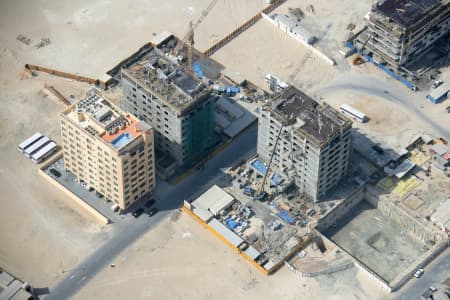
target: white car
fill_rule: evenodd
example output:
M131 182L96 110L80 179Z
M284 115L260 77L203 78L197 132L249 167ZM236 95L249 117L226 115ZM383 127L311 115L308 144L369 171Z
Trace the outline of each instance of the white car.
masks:
M440 86L443 82L442 80L437 80L432 84L432 88L436 89L436 88Z
M422 269L417 270L414 274L414 277L419 278L424 274L424 270Z

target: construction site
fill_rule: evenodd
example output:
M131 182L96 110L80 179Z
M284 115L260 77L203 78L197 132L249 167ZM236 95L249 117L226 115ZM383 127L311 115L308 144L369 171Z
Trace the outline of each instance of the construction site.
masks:
M398 79L413 91L428 89L430 81L447 76L450 5L445 0L361 1L346 0L335 2L320 0L312 4L297 0L262 1L251 3L215 0L192 4L177 0L152 7L136 2L136 8L111 3L111 10L102 2L75 4L69 9L50 6L38 14L46 25L39 34L21 24L13 36L0 36L5 43L0 70L7 105L0 112L5 118L5 139L0 146L6 153L1 174L18 171L9 178L4 175L2 188L9 199L18 197L17 203L8 202L5 207L30 221L30 226L3 213L5 228L20 227L18 238L4 228L1 239L0 267L6 266L9 271L44 286L75 282L69 295L81 298L183 298L219 298L226 293L236 299L294 297L299 294L325 299L331 295L346 299L351 292L355 299L378 297L380 285L386 293L399 291L419 268L423 268L448 247L449 217L449 134L441 103L447 98L447 83L430 95L441 100L431 109L424 93L412 93L389 79ZM70 107L94 85L116 106L147 124L154 129L156 183L153 195L161 212L154 218L115 214L107 226L92 223L82 206L66 201L68 197L30 178L45 167L33 168L22 162L16 170L13 144L31 131L40 131L59 143L58 120L52 116ZM357 125L338 109L348 103L368 115L367 120ZM22 261L28 247L49 242L53 249L41 259L44 248ZM94 261L93 252L104 266L78 268L77 263ZM205 228L228 246L218 245L194 226ZM126 19L136 15L132 21L106 25L109 18ZM166 291L167 282L173 280L185 288ZM36 202L39 213L20 209ZM28 267L37 263L46 265L42 273ZM366 66L369 61L391 76ZM339 285L326 284L327 280L339 277ZM10 69L18 72L20 78L10 79ZM92 33L93 26L103 33L100 38ZM342 58L341 45L351 48ZM180 204L188 217L177 215ZM112 241L114 254L103 246ZM239 257L225 255L230 247ZM219 275L227 286L218 288ZM277 278L263 279L277 271ZM185 271L189 281L178 278ZM236 150L236 142L242 145L242 153ZM117 34L124 36L118 47ZM30 10L23 3L19 11ZM137 207L144 202L135 197ZM253 148L246 147L255 137ZM134 235L138 226L142 236ZM350 62L345 59L356 51ZM143 285L151 279L151 288ZM58 27L54 36L47 34ZM230 157L240 162L232 165ZM235 292L232 285L241 285Z
M430 80L438 77L441 68L448 66L449 60L450 5L449 1L433 0L421 0L401 1L389 0L375 3L367 16L367 23L347 40L348 46L355 49L368 60L388 72L392 70L394 77L398 76L413 89L418 86L422 88L428 87Z

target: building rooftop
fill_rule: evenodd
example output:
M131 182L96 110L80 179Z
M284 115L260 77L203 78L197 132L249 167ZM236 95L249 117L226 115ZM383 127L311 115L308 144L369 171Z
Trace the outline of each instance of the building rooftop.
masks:
M327 105L322 105L317 102L299 90L293 87L289 87L285 91L275 98L270 107L271 110L279 121L286 126L295 126L300 132L319 144L325 142L342 128L351 126L351 121L342 114L333 108Z
M209 97L210 91L203 81L200 77L204 76L209 79L216 79L223 68L220 64L208 58L203 56L193 48L191 48L194 64L196 68L201 70L202 76L200 76L184 62L185 58L185 47L179 47L180 40L171 34L167 33L161 37L157 39L157 43L150 46L144 47L125 60L126 62L121 65L122 77L129 77L140 82L142 86L146 87L160 99L178 111L182 111Z
M139 120L131 114L123 112L102 96L97 90L93 89L88 92L83 98L73 104L67 109L62 114L67 118L74 122L93 136L97 136L105 143L109 144L118 150L151 128L148 124Z
M383 0L385 1L380 1L375 5L374 9L392 20L397 23L403 26L409 26L423 17L431 10L441 3L439 0Z

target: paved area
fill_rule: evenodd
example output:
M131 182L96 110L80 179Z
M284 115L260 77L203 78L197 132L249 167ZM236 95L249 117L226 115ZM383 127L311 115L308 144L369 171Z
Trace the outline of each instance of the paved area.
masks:
M335 227L331 227L324 231L325 235L384 279L389 282L397 275L404 270L426 251L425 245L420 241L410 236L396 223L393 220L386 217L380 212L365 201L362 201L348 214L339 220Z
M431 286L437 287L438 291L434 295L436 300L448 300L447 296L444 295L443 292L446 286L444 282L450 275L450 247L432 262L424 268L425 274L419 279L414 278L408 282L406 284L402 289L386 297L388 299L405 300L416 299L420 299L420 295L426 291Z
M62 157L61 159L48 166L44 171L49 175L56 181L62 185L82 200L99 212L104 216L114 223L119 221L125 217L123 215L121 219L119 214L114 212L111 210L112 202L106 202L104 197L99 197L93 189L90 191L81 186L77 179L75 175L68 171L64 171L64 160ZM50 173L49 169L53 169L59 172L62 176L58 177L55 176Z
M257 130L256 126L251 126L239 136L225 149L205 164L203 169L192 174L176 186L171 186L166 183L161 181L157 181L155 193L156 205L161 211L157 214L150 218L144 214L136 220L130 220L120 223L124 226L117 226L114 236L106 242L86 259L73 269L66 277L50 290L50 295L45 299L60 299L69 297L75 294L101 270L107 266L115 257L134 242L140 237L172 213L174 209L178 209L184 200L196 197L203 192L209 187L224 177L223 169L230 167L242 159L247 159L255 154L256 140L256 134Z

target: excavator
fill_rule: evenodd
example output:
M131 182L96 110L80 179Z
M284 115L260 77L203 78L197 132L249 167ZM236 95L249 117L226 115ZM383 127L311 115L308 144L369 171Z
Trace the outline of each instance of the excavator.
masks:
M352 61L352 64L355 65L360 65L364 63L366 61L358 54L356 54ZM371 38L370 36L364 43L359 51L359 53L363 53L362 52L367 44Z

